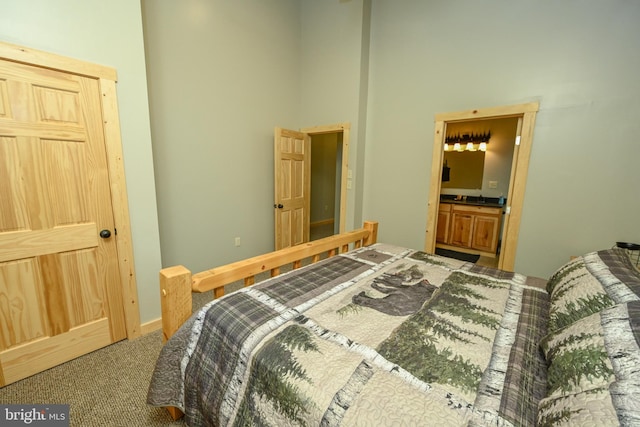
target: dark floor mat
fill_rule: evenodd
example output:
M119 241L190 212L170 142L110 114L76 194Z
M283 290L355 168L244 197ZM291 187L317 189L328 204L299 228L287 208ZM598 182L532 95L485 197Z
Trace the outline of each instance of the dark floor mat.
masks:
M477 262L481 255L474 254L470 254L441 248L436 248L435 252L438 255L456 259L473 263Z

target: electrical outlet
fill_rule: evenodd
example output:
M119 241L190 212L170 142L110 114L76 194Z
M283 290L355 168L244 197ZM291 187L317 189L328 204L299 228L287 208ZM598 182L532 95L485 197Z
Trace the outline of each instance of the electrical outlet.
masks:
M236 237L235 240L235 246L238 247L241 245L241 239L240 237Z
M498 181L489 181L489 188L492 189L497 189L498 185Z

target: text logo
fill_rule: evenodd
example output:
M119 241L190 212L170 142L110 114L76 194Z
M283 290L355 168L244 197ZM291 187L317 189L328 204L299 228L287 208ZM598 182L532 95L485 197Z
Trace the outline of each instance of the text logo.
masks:
M0 405L0 425L5 426L22 426L55 427L69 427L69 421L70 409L69 405L61 404L42 405L40 404L28 404L22 405L12 404L10 405Z

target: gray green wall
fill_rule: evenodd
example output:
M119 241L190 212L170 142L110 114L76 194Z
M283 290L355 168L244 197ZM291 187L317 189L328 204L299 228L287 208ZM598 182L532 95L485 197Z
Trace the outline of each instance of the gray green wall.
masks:
M546 277L571 256L611 246L618 240L640 242L638 176L640 120L640 87L636 73L640 66L640 2L623 1L521 1L517 2L460 0L456 2L412 0L394 1L374 0L372 7L370 69L364 204L365 217L380 221L379 240L422 249L424 243L435 114L534 101L541 102L536 124L515 266L516 271Z
M370 0L352 0L348 1L332 0L300 0L301 10L301 58L301 79L300 128L346 122L351 124L349 139L348 167L352 172L352 188L347 193L347 206L346 231L362 226L362 208L364 165L366 129L369 36Z
M142 0L147 59L150 107L163 265L182 264L195 271L273 250L274 244L273 191L273 132L275 125L292 129L351 122L350 166L356 170L358 157L361 74L363 4L361 0L347 2L304 0L237 1L223 0L200 1ZM354 190L347 195L349 213L347 229L353 228L356 199ZM235 237L241 237L241 246L235 247Z
M295 130L300 127L301 76L300 53L302 48L299 0L243 1L218 0L204 1L142 0L148 72L149 96L163 265L183 264L193 272L273 250L274 223L273 208L273 133L275 125ZM235 237L240 237L241 246L235 247Z

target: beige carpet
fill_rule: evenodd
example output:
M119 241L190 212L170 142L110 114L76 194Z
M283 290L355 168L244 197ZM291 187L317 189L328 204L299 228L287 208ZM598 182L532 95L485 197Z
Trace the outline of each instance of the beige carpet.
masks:
M58 366L0 389L0 404L70 404L70 426L94 427L115 426L129 427L156 426L186 426L182 420L173 422L165 409L149 407L146 403L146 394L155 363L162 346L160 330L131 341L125 340ZM212 298L210 294L194 294L194 309Z
M123 341L112 345L0 389L0 404L70 404L70 426L147 426L186 425L181 422L172 423L167 411L163 409L148 407L145 402L147 389L153 368L161 347L161 332L157 331L132 341Z

